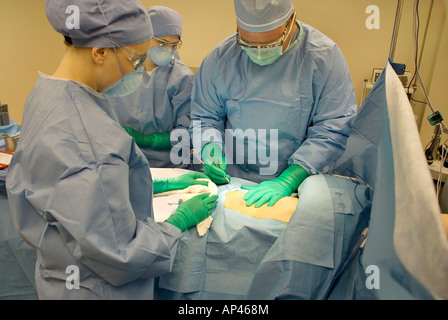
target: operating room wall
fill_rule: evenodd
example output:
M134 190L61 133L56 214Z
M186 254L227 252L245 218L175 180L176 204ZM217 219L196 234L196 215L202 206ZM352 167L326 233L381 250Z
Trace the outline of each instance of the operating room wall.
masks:
M397 1L382 0L292 0L298 12L298 19L317 28L334 40L340 47L346 59L352 76L358 103L360 105L364 80L371 79L373 68L381 68L385 66L389 53L397 5ZM21 123L24 103L38 76L38 71L50 74L54 72L65 50L62 37L53 30L46 18L43 0L2 1L0 3L0 101L9 105L10 115L16 122ZM179 52L183 61L194 70L198 68L203 59L216 44L226 37L234 33L236 24L232 0L217 1L201 0L166 0L162 1L142 0L144 6L163 5L173 8L183 16L183 46ZM448 120L448 107L444 93L447 83L448 29L446 18L448 7L448 0L434 0L432 12L420 67L420 72L434 108L442 113ZM406 64L408 71L414 72L414 54L412 13L414 0L404 0L403 10L394 61ZM433 129L425 118L431 112L424 104L416 103L413 107L416 114L423 146L431 139ZM428 13L431 7L431 0L420 1L420 45L422 45ZM379 29L367 29L366 24L372 13L365 10L371 5L376 5L379 10ZM423 100L423 94L417 89L416 99Z

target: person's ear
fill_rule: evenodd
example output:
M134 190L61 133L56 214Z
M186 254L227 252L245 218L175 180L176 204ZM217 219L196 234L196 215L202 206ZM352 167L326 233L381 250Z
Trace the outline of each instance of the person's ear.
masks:
M93 47L91 52L92 58L95 63L101 65L103 65L106 57L108 53L108 49L106 48Z

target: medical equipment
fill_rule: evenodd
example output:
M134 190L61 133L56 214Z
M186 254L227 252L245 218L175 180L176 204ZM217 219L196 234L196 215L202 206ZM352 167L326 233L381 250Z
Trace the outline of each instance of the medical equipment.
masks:
M448 156L448 150L447 141L445 141L439 148L439 153L441 156L441 161L443 162L443 166L446 168L448 168L448 159L447 154Z
M209 154L210 159L212 160L214 165L219 168L218 164L216 162L213 157ZM230 182L230 181L225 173L225 171L223 177L224 175L224 178L228 181L226 182Z
M7 125L0 126L0 151L14 152L16 149L18 140L20 139L20 135L21 127L12 119L10 119L10 123L11 124Z
M0 133L0 137L1 137L4 139L5 143L6 151L11 153L15 151L17 147L17 143L16 138L17 140L20 134L20 133L13 136L8 136L8 135L4 133Z
M440 123L442 129L444 133L448 133L448 129L444 123L443 118L439 111L435 110L429 98L427 91L423 82L421 78L419 69L422 57L423 50L426 42L426 37L431 16L434 2L434 0L431 0L426 25L425 32L421 48L420 57L418 56L419 40L419 30L420 26L419 15L419 0L414 0L414 58L415 70L414 75L409 85L410 87L413 80L415 79L414 87L416 87L415 83L418 82L419 83L424 96L425 102L415 100L411 97L412 101L424 103L429 106L432 113L427 117L428 120L431 125L434 126Z
M110 87L103 92L106 95L113 97L125 97L130 95L136 91L140 86L143 80L144 68L142 67L137 69L130 73L125 75L124 76L122 72L122 77ZM118 56L116 56L117 62L120 67L120 73L121 71L121 67L119 63Z
M436 124L434 128L434 135L431 142L430 146L425 150L425 155L429 165L431 165L437 158L437 157L439 150L441 139L442 129L440 124Z
M365 79L363 85L361 100L361 102L363 102L372 88L378 78L383 71L383 68L373 68L372 76L370 80L369 79ZM406 71L401 75L397 74L404 87L406 90L409 99L412 99L415 89L415 85L411 85L412 77L413 77L411 72L407 71Z
M396 44L399 28L400 23L403 4L403 0L398 0L397 8L396 13L392 38L391 45L390 49L389 58L391 65L394 69L396 71L397 75L403 75L406 69L406 65L393 62L395 51Z
M405 87L408 87L408 95L410 92L410 72L406 72L406 65L404 64L394 62L395 52L400 24L403 7L403 0L398 0L397 5L392 36L390 47L389 56L389 60L391 65L394 69ZM362 103L369 92L366 90L370 90L378 77L383 71L381 68L374 68L371 83L366 80L364 82L363 93L361 99Z
M155 36L152 38L155 39L158 43L159 47L162 47L171 49L173 51L179 50L182 45L182 40L172 43L168 41L166 41ZM180 35L179 36L180 38Z
M197 157L196 158L200 161L203 166L205 163L197 154L196 150L194 149L192 149L193 154ZM212 156L209 154L210 159L212 160L214 165L219 168L219 167ZM228 182L231 182L227 179L226 175L225 178L226 178Z
M9 125L10 123L8 109L8 104L1 104L1 101L0 103L0 125Z
M153 47L148 51L148 55L151 60L157 65L159 66L163 66L168 65L171 61L174 54L174 53L173 49L164 47Z
M428 116L428 120L431 125L434 126L442 122L443 120L443 118L439 111L437 111L432 114Z
M105 36L100 36L105 40L110 42L114 45L113 48L116 54L115 48L117 48L126 56L128 60L132 65L134 69L135 70L136 70L143 66L143 64L147 58L147 54L145 53L140 55L138 52L115 40L111 38L110 34L109 37Z
M4 168L8 167L11 161L13 154L12 152L8 152L0 151L0 169L4 169Z
M226 173L227 165L227 158L223 154L221 146L215 143L211 142L206 144L202 147L201 154L203 169L204 173L208 175L213 182L217 184L224 184L230 182L230 176ZM218 162L214 159L217 158Z

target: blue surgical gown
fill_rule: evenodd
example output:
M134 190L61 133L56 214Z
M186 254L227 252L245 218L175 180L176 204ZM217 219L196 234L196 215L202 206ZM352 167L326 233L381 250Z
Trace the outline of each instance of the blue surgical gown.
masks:
M78 82L58 79L41 74L26 102L23 118L21 136L10 166L6 181L7 190L15 227L21 237L37 250L37 259L35 273L36 287L40 299L151 299L153 295L154 277L170 272L181 231L168 223L156 223L152 218L152 182L148 162L133 140L111 116L107 101L103 95ZM66 281L75 280L79 269L79 290L74 287L75 282L66 286Z
M112 108L120 124L124 126L129 126L146 135L157 133L163 133L170 132L176 128L188 130L190 121L190 105L194 74L183 62L176 57L168 65L155 68L150 74L144 73L143 81L138 90L129 96L121 97L108 97ZM171 167L184 167L180 164L173 163L170 159L170 150L155 149L148 147L141 147L152 168Z
M252 62L247 55L236 42L234 35L229 37L216 46L206 57L195 76L192 95L191 120L190 130L195 149L200 150L204 144L212 140L225 145L225 154L229 164L227 171L230 175L258 182L275 178L291 164L299 164L310 173L328 172L343 152L351 129L351 123L357 108L353 85L346 62L339 48L333 41L311 26L297 22L300 26L293 39L297 39L301 35L299 41L270 65L262 67Z

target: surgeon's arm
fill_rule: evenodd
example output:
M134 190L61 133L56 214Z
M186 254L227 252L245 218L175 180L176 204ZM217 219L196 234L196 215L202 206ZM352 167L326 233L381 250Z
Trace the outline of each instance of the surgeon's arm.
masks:
M295 150L288 161L300 164L312 174L329 170L345 151L347 141L352 129L352 123L353 119L356 114L357 106L355 94L348 67L339 49L335 48L331 55L325 61L325 65L320 68L325 71L326 76L316 79L316 85L322 87L317 90L321 93L314 98L317 102L315 107L312 112L312 116L311 123L307 130L307 137L296 151Z
M207 186L209 182L202 180L197 179L209 179L207 175L199 172L192 172L173 178L158 178L153 180L153 190L154 194L160 193L173 190L178 190L186 188L192 185L202 185Z
M219 184L225 184L230 182L231 177L225 171L227 167L227 159L223 156L221 147L215 143L208 143L201 149L201 156L204 162L203 167L204 172L214 183Z
M141 147L149 147L159 149L171 149L170 133L157 133L145 135L130 127L123 126L126 132L132 137L133 137L137 145Z
M230 182L230 176L225 173L227 166L227 159L222 155L225 148L224 140L225 132L225 124L227 112L219 96L219 85L216 78L220 73L215 69L220 59L213 50L204 60L201 66L195 75L193 89L191 97L191 113L190 132L194 149L198 151L203 163L203 170L215 184L224 184Z
M272 180L265 181L256 186L243 186L240 188L249 190L243 198L246 202L247 207L255 204L256 209L266 203L268 207L273 206L277 201L286 196L289 196L298 189L300 185L309 175L307 171L298 164L293 164L288 168L278 177Z

